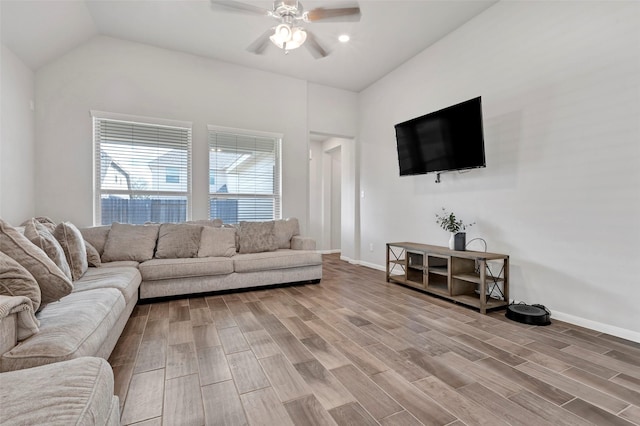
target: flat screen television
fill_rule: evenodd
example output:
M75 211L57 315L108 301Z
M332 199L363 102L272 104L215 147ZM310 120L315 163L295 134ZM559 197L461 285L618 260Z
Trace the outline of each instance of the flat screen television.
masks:
M485 167L485 158L481 103L481 96L396 125L395 126L400 175L411 175Z

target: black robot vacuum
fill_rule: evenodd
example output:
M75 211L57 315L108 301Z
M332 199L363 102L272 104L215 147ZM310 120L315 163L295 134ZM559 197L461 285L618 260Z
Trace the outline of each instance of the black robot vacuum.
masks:
M531 325L545 326L551 324L550 318L551 314L549 310L545 306L537 304L529 305L523 303L519 304L511 304L507 306L505 317L514 321Z

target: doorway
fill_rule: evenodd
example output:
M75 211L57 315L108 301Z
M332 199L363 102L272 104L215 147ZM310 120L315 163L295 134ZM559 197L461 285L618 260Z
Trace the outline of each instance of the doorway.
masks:
M351 139L311 133L310 137L309 168L310 175L309 182L309 214L310 236L316 240L318 250L324 253L337 253L352 252L350 248L353 244L353 238L348 236L353 226L348 225L353 221L350 212L355 209L348 207L354 203L355 187L353 183L355 176L353 168L349 164L355 157L352 151L355 142Z

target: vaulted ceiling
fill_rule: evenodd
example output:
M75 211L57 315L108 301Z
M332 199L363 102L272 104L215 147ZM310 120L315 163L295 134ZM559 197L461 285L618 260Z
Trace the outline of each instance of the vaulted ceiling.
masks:
M419 0L405 1L360 0L361 18L359 22L326 23L318 22L305 25L331 55L317 60L303 47L286 54L271 44L263 55L250 54L245 48L276 23L273 19L227 11L219 7L211 7L209 1L169 0L49 0L43 1L1 0L1 41L34 71L95 36L102 35L198 55L348 90L359 92L492 5L496 0L446 1ZM351 4L340 1L302 1L306 10L321 7L340 7ZM272 8L269 0L246 2L264 8ZM344 33L351 35L351 42L341 44L337 38Z

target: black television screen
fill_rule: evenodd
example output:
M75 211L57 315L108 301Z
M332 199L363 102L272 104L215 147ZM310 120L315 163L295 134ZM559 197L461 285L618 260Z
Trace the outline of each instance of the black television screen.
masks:
M410 175L485 167L485 159L481 104L481 97L472 99L414 119L395 125L400 175Z

